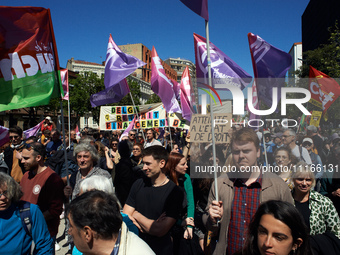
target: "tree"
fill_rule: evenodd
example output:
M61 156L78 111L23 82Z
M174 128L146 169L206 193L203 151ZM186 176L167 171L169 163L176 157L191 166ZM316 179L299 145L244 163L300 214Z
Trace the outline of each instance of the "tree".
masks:
M333 78L340 78L340 32L337 21L333 28L329 28L330 36L327 44L322 45L317 49L305 52L303 56L303 66L296 72L300 78L309 78L309 67L310 65ZM336 119L340 119L340 115L339 111L340 103L339 97L330 107L327 111L328 115L330 121L334 122ZM298 87L302 87L308 89L309 85L307 81L309 79L300 79L299 82ZM308 110L322 110L311 104L308 104Z
M150 98L146 101L146 104L150 104L162 102L160 98L157 94L153 93Z
M104 90L104 78L99 78L96 73L89 72L85 72L84 75L78 75L77 78L69 81L70 85L71 84L75 86L70 89L70 100L71 110L76 112L78 118L85 115L85 113L91 112L95 121L99 122L100 107L92 107L90 101L90 96L100 91Z

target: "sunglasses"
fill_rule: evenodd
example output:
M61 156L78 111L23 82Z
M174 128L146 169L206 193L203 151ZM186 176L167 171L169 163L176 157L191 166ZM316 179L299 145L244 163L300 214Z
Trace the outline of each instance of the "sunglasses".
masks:
M25 144L24 148L30 151L33 149L33 151L35 151L39 153L39 151L30 144Z
M17 139L21 136L15 135L17 136L9 136L9 138L10 140L15 139Z
M130 136L137 136L134 134L130 134Z

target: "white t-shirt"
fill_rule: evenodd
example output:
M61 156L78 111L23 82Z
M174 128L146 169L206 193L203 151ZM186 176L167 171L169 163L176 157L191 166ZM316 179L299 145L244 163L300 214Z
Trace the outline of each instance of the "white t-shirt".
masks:
M152 142L147 142L144 147L145 148L156 145L158 145L162 146L161 142L155 139L154 138Z

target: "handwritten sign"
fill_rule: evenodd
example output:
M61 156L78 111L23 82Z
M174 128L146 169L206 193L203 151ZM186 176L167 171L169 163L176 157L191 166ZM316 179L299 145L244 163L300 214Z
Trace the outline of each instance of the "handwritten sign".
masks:
M191 119L190 128L190 136L191 142L212 142L211 118L209 114L205 115L199 114L194 114ZM232 114L220 113L215 113L213 121L215 140L216 143L225 143L229 142L228 139L228 132L230 129L230 123L232 118Z

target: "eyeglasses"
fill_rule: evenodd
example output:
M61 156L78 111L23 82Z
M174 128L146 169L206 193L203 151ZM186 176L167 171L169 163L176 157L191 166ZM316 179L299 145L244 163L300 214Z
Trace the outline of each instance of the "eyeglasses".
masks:
M302 146L305 147L311 147L313 145L310 143L303 143Z
M17 139L21 136L15 135L17 136L9 136L9 138L10 140L15 139Z
M140 149L138 148L133 148L133 150L140 151Z
M117 146L119 144L117 143L112 143L112 146Z
M1 193L0 192L0 197L1 199L2 195L7 198L8 191L6 191L8 190L4 191Z
M285 160L289 158L285 156L275 156L275 159L281 159Z

